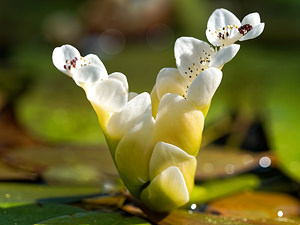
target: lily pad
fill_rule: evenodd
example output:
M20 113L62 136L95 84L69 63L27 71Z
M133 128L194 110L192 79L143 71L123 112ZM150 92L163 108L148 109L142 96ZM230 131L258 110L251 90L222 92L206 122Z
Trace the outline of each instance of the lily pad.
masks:
M150 225L150 223L143 219L138 217L122 215L121 213L113 212L80 212L82 213L77 213L71 216L63 216L51 219L37 223L37 225L59 224L62 225L67 224L65 225L70 225L74 224L75 225L79 224L92 225L100 225L98 224L105 225L127 225L131 224L142 225Z
M35 173L27 171L12 167L8 165L1 161L0 162L0 180L35 180L37 176Z
M6 163L15 167L27 170L42 175L48 183L55 184L59 184L72 185L76 184L87 185L98 185L106 178L112 179L113 178L118 179L118 175L112 159L107 148L102 146L88 147L72 147L40 147L20 149L11 149L3 153L3 156Z
M257 220L257 219L270 218L295 217L299 215L300 205L300 201L297 199L287 194L283 193L259 192L254 192L248 191L241 193L237 194L227 197L215 201L210 203L208 208L208 212L216 212L228 217L236 217L252 219Z
M246 175L244 175L232 178L228 178L223 180L219 180L211 181L204 183L201 185L195 185L194 189L190 197L190 199L189 206L193 204L199 204L214 200L214 199L245 190L247 190L256 188L260 185L260 181L258 177L254 175L250 174Z
M253 224L237 219L231 219L229 218L212 215L190 211L179 210L175 210L168 214L162 215L155 214L151 213L147 215L151 221L159 225L173 225L177 224L192 225L209 225L213 224L218 225L246 225Z
M230 217L230 218L222 216L215 215L182 210L176 210L169 213L170 214L165 214L147 213L147 217L154 223L160 225L175 225L179 224L190 225L213 225L211 224L218 225L298 225L299 221L296 219L287 219L283 218L279 219L267 219L253 220L245 218L238 218Z
M44 172L42 176L45 181L49 184L57 184L64 185L66 184L80 186L99 186L101 182L101 181L105 179L105 176L99 170L99 169L89 165L78 164L73 166L69 165L58 165L52 166Z
M259 163L261 158L266 156L270 159L272 158L268 152L262 153L253 153L242 150L217 147L208 147L210 148L201 149L197 157L197 163L196 180L202 180L214 178L219 177L225 177L234 175L249 171L253 169L258 168L260 164Z
M84 197L90 196L95 194L99 194L100 190L99 188L88 187L64 186L51 186L31 184L9 183L0 183L0 207L4 208L9 207L20 205L28 204L38 202L57 202L62 203L78 201Z
M66 205L50 203L44 203L42 204L33 204L14 207L8 208L0 208L0 224L11 225L31 225L36 223L40 221L64 215L68 215L73 214L78 212L82 212L85 210L75 207Z

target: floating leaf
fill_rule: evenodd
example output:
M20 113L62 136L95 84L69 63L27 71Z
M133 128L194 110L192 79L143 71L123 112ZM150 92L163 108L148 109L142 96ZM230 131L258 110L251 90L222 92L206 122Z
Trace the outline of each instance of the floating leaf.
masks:
M215 199L229 194L235 193L239 191L251 189L256 188L259 186L260 182L259 178L257 176L250 174L246 175L244 175L236 177L219 180L211 181L204 183L201 185L195 185L194 189L190 197L190 200L189 205L196 203L197 204L204 203Z
M155 223L159 225L175 225L179 224L190 225L209 225L213 224L218 225L246 225L253 224L237 219L231 219L229 218L212 215L207 214L181 210L176 210L174 211L173 211L168 214L154 214L153 212L149 214L149 212L147 215L150 220Z
M126 198L123 194L119 194L117 195L111 195L105 196L107 195L93 197L89 198L83 199L83 202L86 203L98 205L113 206L121 206L125 202Z
M196 180L210 179L212 178L219 177L232 176L233 174L237 174L249 171L255 168L259 167L259 162L262 157L267 156L271 159L270 153L252 153L244 151L237 149L232 149L217 147L211 147L209 148L201 149L197 157L197 163Z
M37 175L34 173L23 170L16 168L10 166L1 161L0 162L0 180L32 180L36 179Z
M134 216L129 217L120 213L114 212L107 213L103 212L84 212L80 213L77 213L71 216L63 216L43 221L35 225L45 225L56 224L65 225L63 224L70 225L84 224L87 225L100 225L98 224L105 225L129 225L133 224L140 225L151 225L147 221L141 218L137 217L132 217Z
M86 187L66 186L51 186L30 184L10 183L0 183L0 207L12 207L12 206L28 204L36 202L71 202L81 200L84 196L88 196L99 193L99 188Z
M108 150L104 147L35 147L37 148L15 149L11 149L3 153L4 158L7 163L18 168L22 168L42 175L48 183L55 184L61 184L72 185L76 184L87 185L98 185L105 179L111 179L113 178L118 179L118 175L112 159Z
M221 199L215 201L209 204L208 211L211 212L216 212L221 214L225 216L245 218L254 219L270 218L287 217L299 216L300 203L299 200L289 195L282 193L258 192L252 192L248 191Z
M33 204L14 207L8 208L0 208L0 224L7 225L31 225L36 223L42 220L53 218L59 216L72 214L85 211L76 207L66 205L50 203L44 203L42 204Z
M99 186L101 180L105 178L98 169L93 166L87 165L78 164L73 166L69 165L60 165L52 166L42 174L45 181L49 184L63 184L61 185L68 184L72 185L93 186Z
M167 214L158 214L151 212L147 212L147 218L152 222L159 225L176 225L180 224L189 225L213 225L211 224L218 225L299 225L299 220L295 219L287 219L283 218L277 219L267 219L253 220L245 218L232 218L234 217L229 218L227 217L208 214L201 213L190 211L179 210L175 210Z
M63 147L43 147L16 149L11 149L3 154L6 160L10 163L17 166L28 168L26 169L39 172L41 170L49 168L50 166L68 164L66 165L87 164L97 166L104 173L113 174L117 173L112 160L109 152L106 147L102 146L86 146L82 147L68 146Z

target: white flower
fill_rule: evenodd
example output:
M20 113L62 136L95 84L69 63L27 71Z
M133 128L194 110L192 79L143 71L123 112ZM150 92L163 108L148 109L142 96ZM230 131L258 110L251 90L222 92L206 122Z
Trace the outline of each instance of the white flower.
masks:
M63 46L55 48L52 55L53 64L55 65L57 69L71 77L72 77L77 74L78 70L79 69L85 67L91 66L95 66L99 68L101 70L101 74L97 74L97 76L89 76L90 81L95 81L97 80L99 75L106 76L108 75L106 70L105 67L101 61L96 55L92 54L90 54L84 57L82 57L77 49L70 45L63 45Z
M239 50L240 46L236 44L225 47L218 50L212 47L207 43L192 37L181 37L176 40L175 44L174 51L177 67L181 75L187 79L187 80L191 81L201 72L210 67L222 68L224 64L231 60L236 54Z
M236 44L224 47L220 49L212 48L208 43L191 37L181 37L176 40L174 49L177 67L179 69L173 68L165 68L160 71L157 77L155 87L152 93L152 99L153 103L154 115L156 114L156 109L159 103L155 104L155 100L159 102L166 93L171 93L179 95L196 104L198 108L202 110L203 114L206 115L211 100L222 79L222 73L220 70L224 64L231 60L239 50L240 46Z
M261 34L264 28L265 23L261 23L259 13L253 13L249 14L243 18L242 22L232 13L225 9L216 9L212 14L209 19L207 25L206 35L209 42L215 46L227 46L237 41L242 41L255 38Z
M90 54L84 57L82 57L77 49L70 45L63 45L63 46L55 48L52 55L53 64L62 72L73 78L77 85L81 86L86 91L87 97L97 109L110 113L121 111L125 106L128 100L128 85L126 76L121 73L113 73L108 75L106 68L101 61L96 55Z

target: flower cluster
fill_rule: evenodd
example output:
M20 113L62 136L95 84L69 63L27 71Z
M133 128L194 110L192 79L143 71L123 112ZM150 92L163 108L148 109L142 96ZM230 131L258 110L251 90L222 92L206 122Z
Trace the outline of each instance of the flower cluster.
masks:
M105 136L113 159L123 181L128 190L150 208L159 211L168 211L186 204L193 189L196 166L196 156L200 147L205 116L209 109L211 100L222 79L222 67L236 55L241 46L233 43L257 37L263 30L265 24L260 22L259 13L248 14L241 22L230 12L224 9L216 9L209 18L206 32L207 38L211 44L191 37L182 37L176 40L175 47L175 55L177 68L163 68L158 74L155 85L151 93L138 93L128 92L128 83L125 75L118 72L108 74L106 68L97 56L92 54L82 57L76 48L66 44L53 50L53 63L59 70L73 78L77 85L84 89L98 116L100 125Z

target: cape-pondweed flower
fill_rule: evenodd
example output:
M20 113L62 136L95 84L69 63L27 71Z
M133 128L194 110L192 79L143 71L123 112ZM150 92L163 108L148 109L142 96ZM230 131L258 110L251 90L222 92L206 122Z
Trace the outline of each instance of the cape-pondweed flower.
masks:
M219 49L213 47L205 42L192 37L181 37L176 40L174 49L177 68L165 68L160 71L157 77L155 86L152 92L153 105L158 107L158 102L164 94L169 93L177 94L196 104L198 107L206 115L211 99L220 82L223 74L215 68L221 69L223 65L232 59L238 51L240 47L239 45L235 44ZM157 94L157 98L153 97ZM201 73L202 76L197 76Z
M77 49L69 45L64 45L53 50L53 63L61 71L72 77L77 84L85 90L87 97L97 113L100 125L106 138L111 154L122 180L129 191L143 202L150 208L157 211L168 211L188 203L194 184L194 177L196 169L196 156L200 147L205 117L210 106L211 100L222 79L222 67L236 55L240 46L233 43L233 31L228 36L227 43L209 40L215 46L211 46L205 42L189 37L180 37L175 44L175 55L177 68L164 68L158 74L155 85L150 95L146 92L140 94L129 92L126 76L121 73L113 73L109 75L100 59L94 55L88 55L82 58ZM240 25L232 14L224 9L215 11L210 18L209 27L213 25L222 26L233 24ZM256 14L243 19L251 25L256 34L263 30L256 27L257 17ZM250 35L250 30L243 38L253 38L255 34Z
M264 23L261 23L259 13L253 13L249 14L243 18L242 22L232 13L225 9L216 9L212 14L209 19L207 25L206 35L209 42L215 46L227 46L237 41L242 41L255 38L261 34L264 28Z

